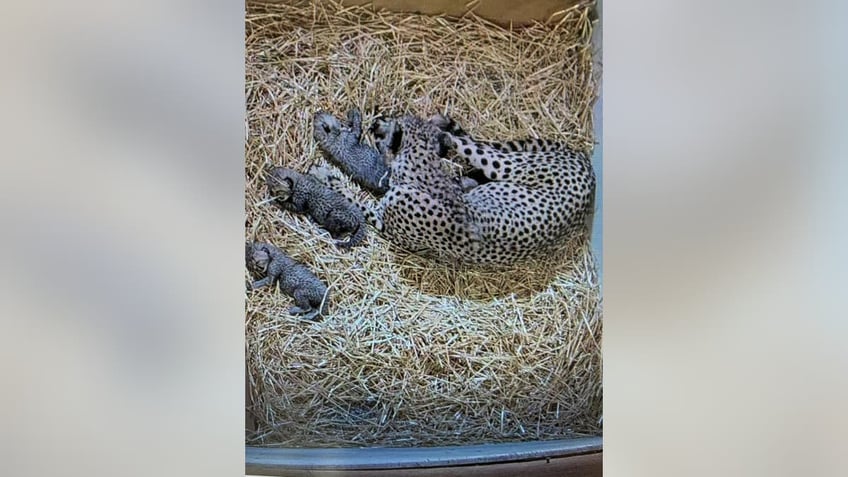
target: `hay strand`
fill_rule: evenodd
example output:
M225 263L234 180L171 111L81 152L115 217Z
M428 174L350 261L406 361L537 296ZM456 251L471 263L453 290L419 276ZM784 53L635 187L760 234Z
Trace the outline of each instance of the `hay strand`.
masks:
M601 301L594 261L585 236L574 240L549 260L512 269L445 268L416 256L399 254L372 231L364 245L349 251L337 250L328 234L303 217L284 213L267 202L263 171L267 165L285 165L302 171L322 161L312 139L311 114L322 108L342 117L353 106L361 108L365 125L382 113L450 114L478 138L503 139L535 136L561 140L582 151L593 148L592 107L597 92L590 47L591 25L586 4L555 14L556 23L518 28L498 26L471 13L459 19L393 13L327 2L298 2L250 6L246 22L246 90L247 106L246 179L247 239L271 242L311 267L330 287L330 315L317 324L286 315L291 299L267 289L246 295L246 356L252 393L249 410L259 426L246 436L249 445L300 446L422 446L547 439L599 434L601 410Z

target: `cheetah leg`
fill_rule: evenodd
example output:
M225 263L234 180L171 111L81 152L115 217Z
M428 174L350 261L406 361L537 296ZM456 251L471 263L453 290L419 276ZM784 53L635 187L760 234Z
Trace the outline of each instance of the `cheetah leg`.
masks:
M383 231L382 211L382 207L370 200L369 203L363 204L356 202L357 206L359 206L365 218L366 222L373 227L379 232Z
M268 286L271 282L271 278L270 277L266 277L262 279L257 281L256 281L251 284L251 289L254 290Z
M568 145L547 139L529 138L524 139L512 140L504 143L494 142L489 142L485 143L505 153L518 152L556 152L568 150Z
M314 321L320 314L320 310L313 308L307 309L303 309L297 306L289 307L289 313L303 320Z
M329 230L336 230L335 234L331 233L334 239L338 239L347 233L349 237L345 240L335 240L336 247L345 248L350 248L357 245L363 241L366 236L367 227L361 223L350 224L349 217L338 217L334 210L327 218L325 222L325 227Z
M531 138L525 138L523 139L513 140L504 142L474 141L476 145L483 145L488 146L494 150L502 153L539 152L560 151L569 149L566 144L545 139ZM472 139L465 130L450 117L439 114L430 117L429 122L444 131L454 136Z
M472 167L481 171L487 180L494 181L510 181L515 178L513 174L518 166L522 166L526 161L520 153L506 152L500 149L501 145L496 143L490 144L472 139L456 122L445 116L437 115L428 120L444 132L439 139L445 148L455 150L457 156L463 159Z
M429 118L429 122L441 130L455 136L467 136L467 133L450 117L441 114L437 114Z
M468 136L454 136L450 134L445 134L445 140L450 142L450 147L456 151L457 156L463 159L475 169L481 171L485 178L491 181L510 181L515 179L515 173L518 167L525 166L526 159L515 153L505 153L485 143L475 141Z
M316 310L312 307L309 299L309 295L307 291L302 289L297 289L293 294L296 306L291 307L289 310L290 314L295 315L301 315L310 314L314 311L316 315L318 310Z
M320 310L313 308L305 310L297 306L292 306L294 307L289 308L289 313L302 319L314 321L318 316L320 314Z
M361 210L367 223L377 229L378 232L382 232L383 228L382 215L382 209L380 205L374 201L367 199L363 200L358 198L348 189L343 186L342 180L331 171L329 167L323 166L313 166L309 171L310 174L321 182L345 197Z
M361 141L362 127L362 116L360 111L357 107L349 111L347 117L349 125L352 131L357 142Z

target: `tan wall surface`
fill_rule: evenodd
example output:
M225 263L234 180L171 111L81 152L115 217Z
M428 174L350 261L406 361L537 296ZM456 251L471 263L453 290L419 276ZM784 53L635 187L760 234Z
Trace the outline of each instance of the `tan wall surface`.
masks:
M372 4L378 9L383 8L394 11L411 12L417 12L427 14L446 14L454 16L459 16L465 13L468 9L466 5L472 6L476 14L501 24L507 24L511 21L517 25L524 24L534 21L545 21L555 12L562 10L581 2L578 0L480 0L476 2L469 2L465 0L341 0L344 5L359 5ZM281 3L289 0L247 0L252 2Z

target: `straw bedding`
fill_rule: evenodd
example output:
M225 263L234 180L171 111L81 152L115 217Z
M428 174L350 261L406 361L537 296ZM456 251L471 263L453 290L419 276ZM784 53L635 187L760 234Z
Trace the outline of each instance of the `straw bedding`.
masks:
M371 11L367 8L300 2L275 5L252 5L247 14L246 63L247 128L246 163L246 239L272 242L311 269L331 287L330 315L318 323L304 322L285 313L292 300L266 289L246 294L246 355L250 388L247 444L287 446L421 446L550 439L601 433L601 299L594 262L586 236L576 238L543 263L532 263L511 269L450 268L392 250L372 229L365 245L346 252L335 248L329 235L304 218L284 213L270 204L263 182L265 164L285 165L302 171L322 160L312 139L311 114L323 108L341 117L354 105L362 109L366 126L380 113L452 114L471 134L484 139L507 139L531 136L558 139L585 151L593 146L591 107L597 92L590 47L591 23L586 4L558 13L546 24L511 30L470 15L457 19Z

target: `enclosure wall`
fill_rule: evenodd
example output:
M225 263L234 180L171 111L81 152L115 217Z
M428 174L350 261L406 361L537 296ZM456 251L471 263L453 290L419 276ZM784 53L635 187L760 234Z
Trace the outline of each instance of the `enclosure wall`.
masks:
M445 14L453 16L459 16L467 12L471 8L477 15L501 24L507 24L511 22L515 25L525 24L534 21L544 21L557 12L581 2L577 0L480 0L476 2L471 2L452 0L342 0L341 4L350 5L373 4L375 8L383 8L392 11L431 14ZM289 0L247 0L252 3L285 3Z

